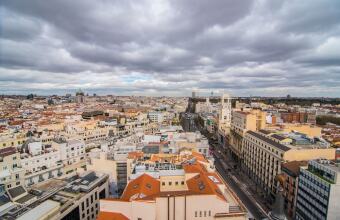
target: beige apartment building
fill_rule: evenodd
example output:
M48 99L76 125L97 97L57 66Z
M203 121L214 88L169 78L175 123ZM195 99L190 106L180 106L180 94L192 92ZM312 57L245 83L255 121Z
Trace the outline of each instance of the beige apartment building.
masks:
M260 110L251 110L249 111L233 111L232 113L231 128L230 136L229 140L230 140L229 144L231 152L232 155L234 159L240 163L242 163L241 162L243 158L242 153L243 155L243 144L242 146L244 136L248 130L254 131L259 130L265 128L266 124L266 113Z
M5 133L0 135L0 149L2 148L13 147L17 147L22 145L27 139L27 138L24 132L20 132L22 133L14 133L16 134L9 133Z
M255 131L247 131L244 137L243 144L243 161L244 167L248 175L252 179L265 191L267 195L272 196L275 194L277 185L276 176L281 173L281 162L298 161L305 161L319 158L334 159L335 157L335 149L319 146L315 144L309 144L305 142L309 139L303 139L303 136L291 135L290 137L294 141L290 144L281 144L279 139L276 139L279 135L269 132L263 131L259 132Z
M25 172L23 168L21 167L20 154L14 147L6 147L8 148L4 148L0 149L0 193L9 188L24 184L24 178Z

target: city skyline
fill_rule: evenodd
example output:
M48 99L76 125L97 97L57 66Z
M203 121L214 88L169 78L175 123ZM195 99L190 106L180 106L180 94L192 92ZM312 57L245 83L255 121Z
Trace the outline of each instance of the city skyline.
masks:
M0 94L24 94L35 93L41 95L64 94L73 92L80 88L89 93L122 95L179 96L190 96L193 89L208 94L212 91L225 91L237 96L285 96L289 94L294 97L340 97L340 1L334 1L218 1L214 2L202 1L55 1L12 1L4 1L1 7L0 58Z

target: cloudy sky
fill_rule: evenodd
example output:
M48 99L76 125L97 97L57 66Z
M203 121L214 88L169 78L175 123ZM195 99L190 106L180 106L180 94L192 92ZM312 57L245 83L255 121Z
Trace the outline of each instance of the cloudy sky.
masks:
M294 96L340 96L340 0L262 0L258 1L246 0L81 0L59 0L55 1L37 0L2 0L0 6L0 94L26 94L30 92L41 94L64 94L80 88L90 93L104 94L165 95L190 95L192 90L197 90L203 93L227 91L236 96L261 95L270 96L278 96L290 94Z

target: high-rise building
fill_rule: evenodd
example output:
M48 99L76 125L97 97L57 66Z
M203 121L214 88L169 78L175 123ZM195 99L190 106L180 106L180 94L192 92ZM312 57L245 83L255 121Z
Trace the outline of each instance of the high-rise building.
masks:
M328 160L322 159L309 161L309 162L307 167L301 167L299 177L296 204L296 210L295 219L300 220L314 219L327 220L335 220L340 218L340 168Z

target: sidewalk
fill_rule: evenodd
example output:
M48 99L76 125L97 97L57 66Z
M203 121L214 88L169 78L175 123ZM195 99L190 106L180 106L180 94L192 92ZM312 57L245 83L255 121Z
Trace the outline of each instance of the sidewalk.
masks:
M267 214L271 209L270 205L266 199L262 197L259 193L265 194L264 193L264 192L257 187L255 182L246 175L242 170L236 171L232 169L231 171L232 175L236 178L238 182L243 185L244 188L249 189L249 195L254 198L254 199L266 212ZM233 160L231 159L229 155L224 153L221 146L219 146L219 150L220 150L226 164L230 167L232 167L231 163L232 164L234 164ZM257 188L258 191L256 191L256 187Z

